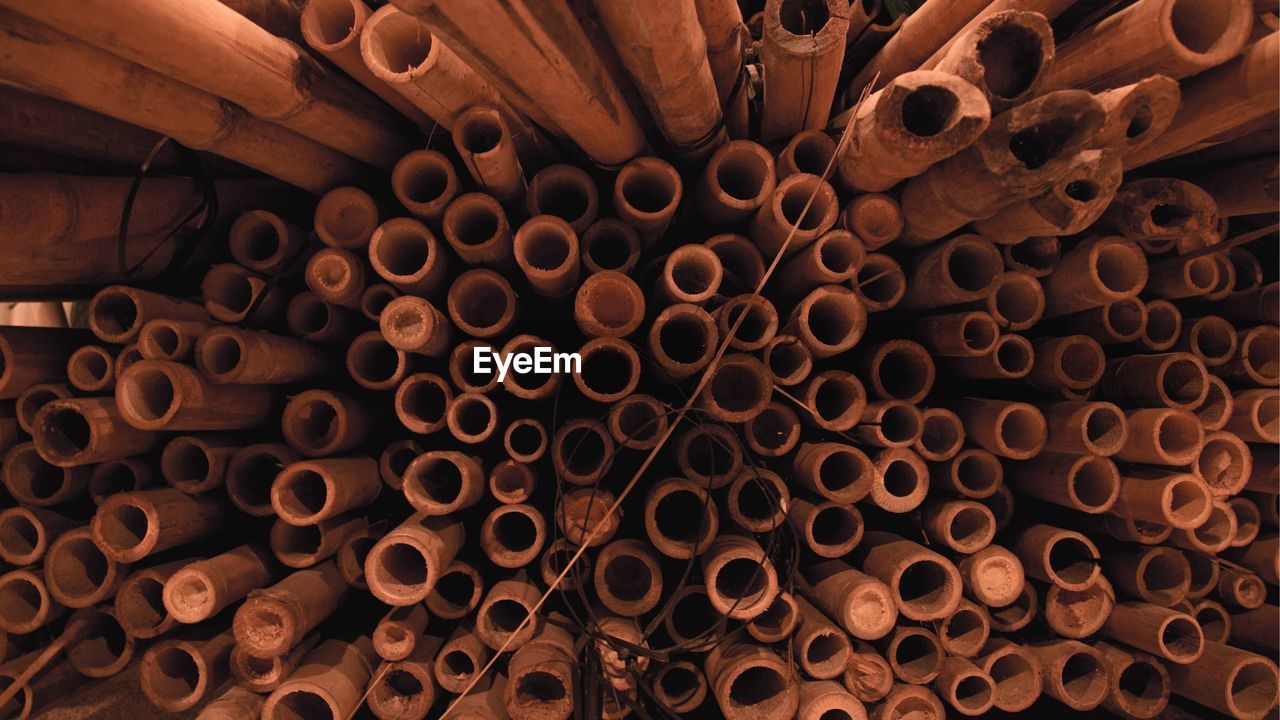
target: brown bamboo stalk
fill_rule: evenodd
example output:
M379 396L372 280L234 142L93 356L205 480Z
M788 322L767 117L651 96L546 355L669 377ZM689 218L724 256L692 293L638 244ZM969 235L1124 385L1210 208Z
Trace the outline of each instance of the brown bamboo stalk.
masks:
M263 708L263 717L276 717L299 711L298 708L321 708L335 718L348 716L355 713L365 696L365 689L373 672L374 652L368 637L360 636L350 643L333 638L322 643L304 657L299 668L267 698Z
M778 0L770 0L765 5L763 38L759 48L761 61L771 72L766 85L761 136L767 141L790 136L802 130L819 128L826 122L834 97L848 32L848 6L835 0L824 0L807 5L804 13L792 4Z
M44 564L44 578L47 589L56 601L68 607L79 608L88 607L108 600L115 595L128 571L128 566L119 564L99 550L87 526L66 532L53 542L46 554Z
M105 51L77 41L59 31L8 13L4 24L10 31L0 41L15 61L6 67L6 77L24 86L39 85L42 92L129 123L171 136L188 147L211 151L317 194L337 185L357 179L366 172L365 166L345 154L224 103L220 96L198 90L163 73L147 69ZM188 34L160 32L158 24L127 23L136 28L150 27L171 40ZM182 46L172 54L178 57L211 57ZM78 21L90 25L104 15L80 16ZM229 79L229 73L205 73ZM59 18L59 28L72 27Z
M170 488L112 495L98 509L91 524L94 541L109 558L120 563L135 562L155 553L207 537L220 529L227 517L227 506L221 499L210 496L192 496Z
M347 595L348 587L334 564L327 562L311 568L296 571L271 587L254 591L236 611L232 625L236 645L254 657L267 658L283 655L300 642L317 625L341 606Z

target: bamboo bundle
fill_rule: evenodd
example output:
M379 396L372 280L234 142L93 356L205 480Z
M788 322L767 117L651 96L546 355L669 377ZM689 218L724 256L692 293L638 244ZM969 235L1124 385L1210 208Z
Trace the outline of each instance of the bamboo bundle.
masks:
M0 220L15 265L8 276L62 296L71 276L98 292L56 328L0 328L0 714L21 716L63 702L84 710L67 678L114 676L139 663L136 690L159 710L216 718L423 718L718 717L745 720L978 716L999 712L1169 714L1169 705L1251 719L1275 713L1278 557L1277 284L1267 245L1275 170L1265 135L1124 177L1122 166L1231 137L1277 115L1274 92L1257 84L1276 47L1267 35L1236 57L1174 63L1162 26L1181 44L1232 33L1236 3L1212 14L1199 0L1146 0L1094 13L1059 0L928 3L904 19L895 3L771 0L753 24L762 42L752 49L736 2L626 8L605 0L561 4L402 0L377 12L348 0L241 1L191 15L136 0L66 24L127 60L38 24L70 13L63 4L8 13L3 77L171 131L184 121L324 194L311 204L213 163L212 237L185 269L117 280L111 268L129 175L110 165L92 175L5 174ZM314 97L293 119L350 149L386 126L363 93L335 100L329 73L285 76L308 60L282 38L300 28L358 82L378 84L355 42L454 136L391 158L390 186L313 172L314 162L340 153L242 112L286 109ZM204 182L160 176L141 183L125 253L136 258L204 200ZM827 95L893 27L902 30L867 67L885 73L858 106L832 113ZM161 69L186 72L233 55L196 89L162 77L136 52L182 47ZM1203 101L1244 88L1258 91L1218 114ZM117 18L152 18L167 36L149 39ZM174 242L147 261L148 274L182 251ZM537 153L542 130L558 138L554 153ZM127 80L173 93L137 95Z

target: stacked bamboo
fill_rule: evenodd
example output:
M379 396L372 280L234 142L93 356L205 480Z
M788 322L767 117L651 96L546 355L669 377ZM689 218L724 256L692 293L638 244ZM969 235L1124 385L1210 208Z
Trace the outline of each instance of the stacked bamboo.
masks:
M748 24L732 0L567 3L401 0L375 10L355 0L85 3L0 1L2 79L209 151L316 195L301 201L258 179L218 179L216 208L195 179L142 180L120 248L115 245L130 179L43 173L0 176L0 230L4 297L92 295L84 322L57 328L0 327L0 715L31 718L65 700L76 685L137 666L140 690L158 710L215 720L351 717L365 708L381 720L725 717L746 720L976 716L1037 709L1159 718L1173 707L1259 719L1276 712L1280 626L1280 292L1276 276L1276 12L1244 1L1143 0L1086 20L1066 2L929 2L905 19L874 2L772 0ZM207 221L213 238L189 261L166 238L173 226ZM492 358L541 349L578 357L550 375Z

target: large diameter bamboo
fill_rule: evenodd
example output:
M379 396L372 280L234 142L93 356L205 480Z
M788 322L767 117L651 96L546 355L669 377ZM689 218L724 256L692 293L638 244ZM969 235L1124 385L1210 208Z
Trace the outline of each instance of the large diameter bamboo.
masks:
M748 135L748 110L742 64L743 51L750 39L743 31L743 16L736 0L695 0L694 4L706 40L708 61L721 104L724 109L727 128L732 139L740 139Z
M1054 62L1055 50L1052 31L1046 18L1039 13L1013 10L993 13L974 22L922 67L956 75L980 88L991 103L992 114L998 114L1039 94Z
M132 426L147 430L222 430L254 427L260 425L272 409L274 394L268 387L256 385L212 385L192 368L177 363L155 360L141 360L131 366L118 380L115 397L121 414Z
M6 11L1 11L0 54L4 59L0 74L4 79L129 123L170 136L187 147L213 152L317 194L339 185L350 184L367 172L366 166L344 154L273 123L259 119L216 96L78 41L61 32ZM101 15L71 8L79 17L90 22ZM216 71L207 74L238 80L231 73ZM148 26L134 26L147 33L164 34ZM176 54L192 57L190 49L182 48Z
M902 74L858 105L848 141L842 147L838 157L840 178L846 188L863 192L887 190L902 180L922 173L931 165L959 152L976 140L989 126L991 115L989 104L979 89L959 77L937 71L918 71ZM833 120L833 126L844 127L845 114Z
M693 3L682 0L650 0L646 2L620 2L616 0L595 0L594 7L623 65L627 70L664 136L686 157L703 157L724 141L724 133L720 126L722 115L716 86L708 59L706 39Z
M517 108L553 133L564 133L598 163L614 166L625 162L643 151L646 143L641 126L631 112L616 82L603 69L603 63L568 5L535 3L525 0L398 0L394 4L402 11L418 17L457 54L462 61L486 79Z
M1169 128L1149 145L1125 157L1126 169L1138 167L1168 156L1180 154L1221 142L1258 121L1274 114L1274 109L1280 100L1280 88L1272 81L1280 71L1280 33L1272 32L1246 49L1240 56L1184 82L1181 86L1182 103Z
M1179 80L1218 65L1237 55L1248 40L1253 23L1252 3L1248 0L1140 0L1076 34L1060 47L1049 83L1054 87L1079 87L1092 89L1121 86L1159 73Z
M373 672L376 656L369 638L362 636L349 643L336 639L327 640L305 656L300 667L266 699L262 714L262 718L319 717L346 718L355 714L365 696L365 689Z
M1275 662L1265 657L1217 642L1208 642L1197 661L1189 665L1167 665L1173 692L1215 710L1241 719L1259 719L1268 716L1275 708L1277 701L1277 667Z
M1064 90L1043 95L996 117L980 138L969 148L939 163L909 182L903 191L902 204L907 221L906 234L919 244L936 240L972 220L987 217L1018 200L1043 193L1069 171L1075 154L1091 142L1102 126L1105 114L1100 104L1086 91Z
M105 51L240 106L257 117L280 125L347 155L386 169L410 149L409 136L401 132L379 101L340 76L330 73L290 42L274 36L216 0L195 0L180 6L161 0L139 0L123 4L111 0L59 1L34 5L16 0L5 0L4 5Z
M765 141L788 137L802 130L820 128L826 123L834 97L844 53L848 30L848 4L842 0L812 0L805 2L790 0L768 0L765 5L763 37L758 51L766 72L761 137Z

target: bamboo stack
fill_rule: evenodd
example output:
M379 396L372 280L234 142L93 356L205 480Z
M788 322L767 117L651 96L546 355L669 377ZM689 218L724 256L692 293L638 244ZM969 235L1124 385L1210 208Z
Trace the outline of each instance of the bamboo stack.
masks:
M1280 286L1277 282L1277 17L1267 3L1146 0L1087 14L1069 2L928 2L906 17L896 3L770 0L755 18L728 0L670 3L396 0L375 10L358 0L197 0L180 12L159 0L0 2L0 78L34 95L9 114L24 171L0 163L0 299L83 300L40 327L0 327L0 715L25 718L84 701L76 686L137 667L138 691L160 712L227 720L374 716L384 720L722 717L737 720L984 716L994 713L1274 716L1280 697ZM129 176L159 133L190 149L156 148L165 177ZM84 127L121 140L107 152L75 139ZM544 374L515 354L566 361Z

